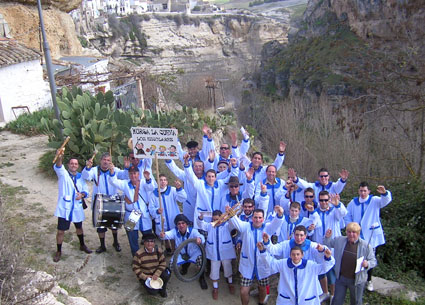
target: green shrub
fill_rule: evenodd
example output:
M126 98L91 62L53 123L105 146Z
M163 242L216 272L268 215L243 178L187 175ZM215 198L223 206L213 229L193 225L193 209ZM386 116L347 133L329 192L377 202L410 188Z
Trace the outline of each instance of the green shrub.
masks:
M41 123L41 119L43 118L47 120L53 120L54 116L53 110L45 108L41 110L35 111L29 114L25 113L21 115L15 120L8 123L5 127L10 131L14 133L27 135L28 136L38 135L43 133L44 129L43 125Z
M386 238L386 244L378 249L378 262L384 263L387 266L391 266L391 269L404 273L412 270L418 272L418 275L425 279L425 246L425 233L423 209L425 205L425 188L423 183L415 180L408 181L399 181L386 187L392 191L393 198L393 202L383 209L381 209L381 216ZM391 272L385 278L397 279L396 272Z
M86 38L82 36L78 36L78 38L82 47L85 48L89 47L88 46L88 42Z
M377 255L378 265L375 269L374 275L388 279L416 286L416 282L421 281L425 278L425 260L421 258L425 257L425 229L423 225L424 218L423 213L423 208L425 205L425 186L423 182L412 180L402 180L383 184L386 188L392 192L392 202L380 210L381 221L385 235L386 243L378 248ZM359 181L355 182L351 181L343 191L341 201L347 205L352 198L357 196ZM369 185L371 193L376 195L376 189L377 185Z

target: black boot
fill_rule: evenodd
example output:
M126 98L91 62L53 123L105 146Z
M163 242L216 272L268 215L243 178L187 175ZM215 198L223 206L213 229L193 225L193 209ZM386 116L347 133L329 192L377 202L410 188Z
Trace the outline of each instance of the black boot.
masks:
M203 289L204 290L208 289L208 286L204 276L204 274L203 272L199 278L199 282L202 290Z
M182 266L180 272L181 275L186 275L189 267L190 265L190 263L186 263L182 264Z

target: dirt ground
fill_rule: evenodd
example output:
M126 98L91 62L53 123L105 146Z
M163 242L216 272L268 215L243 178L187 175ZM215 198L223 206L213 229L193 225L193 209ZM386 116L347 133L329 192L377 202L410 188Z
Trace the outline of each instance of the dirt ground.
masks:
M41 155L50 149L47 146L47 137L43 136L31 137L16 135L2 130L0 134L0 181L4 184L14 187L24 187L28 191L22 192L23 200L23 208L21 213L16 213L16 217L21 217L27 230L31 230L37 233L25 246L32 256L31 262L33 269L59 274L64 274L74 271L82 265L87 255L79 250L79 243L73 227L66 234L62 250L63 254L60 262L54 263L52 259L56 249L55 239L57 218L53 216L56 205L57 195L57 181L48 178L38 170L38 161ZM212 287L211 281L208 279L209 290L201 290L198 281L186 283L179 280L173 275L168 285L168 298L148 296L141 287L131 269L132 258L127 238L124 229L119 229L119 240L122 247L122 252L118 253L112 247L113 238L110 232L107 233L106 242L107 252L100 254L92 253L87 264L80 272L59 281L60 286L68 291L70 295L84 297L92 304L98 305L165 304L240 304L237 275L233 277L236 284L236 295L230 295L223 279L220 283L219 300L213 300L211 295ZM85 210L86 218L83 225L86 243L88 247L94 250L100 245L96 232L91 223L91 208ZM275 292L273 295L267 304L275 304ZM257 304L257 297L251 297L250 304Z

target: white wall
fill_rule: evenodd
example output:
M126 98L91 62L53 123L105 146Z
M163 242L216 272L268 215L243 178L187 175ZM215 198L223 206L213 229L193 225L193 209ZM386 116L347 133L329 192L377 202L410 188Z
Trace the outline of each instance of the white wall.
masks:
M15 119L13 112L11 107L18 106L28 106L31 112L50 105L52 104L51 99L50 90L48 82L44 81L42 77L42 67L39 60L33 60L33 61L17 64L0 68L0 122L8 122Z

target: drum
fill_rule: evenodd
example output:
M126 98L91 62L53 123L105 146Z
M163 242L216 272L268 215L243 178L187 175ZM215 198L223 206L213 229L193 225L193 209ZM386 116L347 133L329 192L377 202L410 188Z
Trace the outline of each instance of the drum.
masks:
M115 195L111 196L103 194L97 194L95 200L93 211L92 209L93 226L99 228L107 228L116 229L121 227L124 221L125 209L124 198L123 196Z

